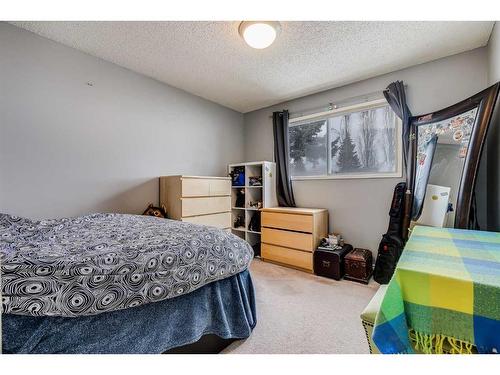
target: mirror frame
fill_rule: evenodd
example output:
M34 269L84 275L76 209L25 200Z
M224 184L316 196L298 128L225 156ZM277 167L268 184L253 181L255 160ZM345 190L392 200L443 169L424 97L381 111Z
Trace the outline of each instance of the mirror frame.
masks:
M465 159L463 172L461 177L455 210L455 217L454 228L469 229L469 225L470 213L475 185L481 157L485 142L487 131L490 124L499 92L500 82L456 104L435 112L419 116L414 116L410 118L410 141L411 143L410 154L412 177L410 178L412 195L410 209L412 211L415 178L417 165L417 154L418 130L419 126L442 121L460 114L477 107L478 109L476 120L470 138L467 154ZM417 220L418 218L411 217L411 220Z

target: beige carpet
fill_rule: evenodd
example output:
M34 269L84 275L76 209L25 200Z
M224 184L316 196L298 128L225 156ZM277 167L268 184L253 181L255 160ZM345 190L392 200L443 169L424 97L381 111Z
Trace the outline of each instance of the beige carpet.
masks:
M336 281L272 264L255 259L250 268L255 288L257 307L257 325L252 334L248 339L235 342L225 349L223 353L251 354L294 353L369 353L359 315L378 288L378 284L372 280L368 286L346 280Z

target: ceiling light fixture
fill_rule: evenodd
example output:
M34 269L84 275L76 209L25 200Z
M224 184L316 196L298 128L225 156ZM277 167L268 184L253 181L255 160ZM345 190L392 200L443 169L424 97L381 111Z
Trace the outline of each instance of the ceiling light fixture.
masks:
M240 23L239 28L239 33L241 36L250 47L257 49L262 49L266 48L272 44L278 35L281 30L281 26L279 22L275 21L245 21Z

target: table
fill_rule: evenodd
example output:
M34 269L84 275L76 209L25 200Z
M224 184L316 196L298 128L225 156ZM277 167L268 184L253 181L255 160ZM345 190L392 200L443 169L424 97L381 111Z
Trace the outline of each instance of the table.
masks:
M373 340L382 353L412 353L416 351L426 353L469 353L477 351L481 353L497 353L500 349L500 233L443 228L417 226L413 230L389 284L376 319L373 335Z

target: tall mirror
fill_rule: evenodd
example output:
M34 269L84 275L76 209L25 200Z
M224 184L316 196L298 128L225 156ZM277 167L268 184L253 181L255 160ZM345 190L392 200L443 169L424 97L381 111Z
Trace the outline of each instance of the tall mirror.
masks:
M413 165L413 197L411 211L411 218L413 223L440 227L471 228L474 214L474 188L478 171L481 154L487 131L498 94L499 84L495 85L457 104L442 110L422 116L413 117L411 121Z

